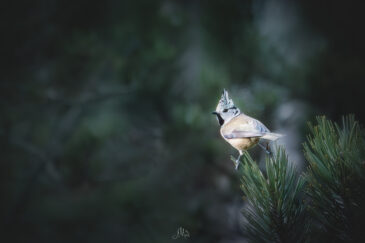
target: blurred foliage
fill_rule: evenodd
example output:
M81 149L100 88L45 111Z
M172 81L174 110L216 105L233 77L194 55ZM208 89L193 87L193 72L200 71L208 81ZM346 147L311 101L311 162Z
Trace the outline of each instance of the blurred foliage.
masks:
M340 114L351 111L364 121L359 84L364 80L364 68L363 40L360 34L363 21L356 4L333 4L328 12L317 7L318 1L291 3L283 1L200 0L196 1L150 0L126 1L86 1L37 0L33 1L5 1L0 9L0 27L3 31L1 49L0 116L0 144L1 148L0 181L2 237L1 241L8 242L7 236L11 235L13 242L95 242L168 242L179 227L186 229L194 242L219 242L239 240L243 237L231 212L240 208L239 177L234 172L228 155L236 152L220 139L217 122L209 114L214 108L223 88L227 88L242 111L259 119L271 129L294 131L298 139L290 144L302 142L305 122L312 113L325 113L336 120ZM254 158L260 156L259 149L250 151ZM333 28L332 20L344 28ZM344 21L343 10L349 15Z

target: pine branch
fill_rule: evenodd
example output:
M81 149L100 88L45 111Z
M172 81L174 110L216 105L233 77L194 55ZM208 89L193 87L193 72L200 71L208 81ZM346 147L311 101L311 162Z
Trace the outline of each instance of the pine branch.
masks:
M354 115L343 118L341 129L337 124L330 121L323 117L317 117L317 125L310 124L311 134L308 138L308 142L304 144L304 148L305 156L309 164L308 170L305 176L308 183L306 191L310 199L310 210L314 219L319 227L313 228L313 232L317 232L318 237L327 239L331 235L335 236L330 242L340 242L347 241L352 242L363 239L364 235L363 230L360 226L365 213L365 198L362 192L365 185L365 174L364 157L365 153L364 144L364 137L358 123L354 119Z
M294 167L290 164L283 148L279 147L276 154L272 157L266 157L266 177L260 170L256 162L255 163L247 152L243 155L243 164L240 170L242 174L242 183L241 187L247 198L248 206L243 212L248 222L246 227L248 235L252 242L275 242L279 243L288 242L304 242L307 236L307 223L303 204L301 198L301 192L304 186L304 181L302 177L298 177Z

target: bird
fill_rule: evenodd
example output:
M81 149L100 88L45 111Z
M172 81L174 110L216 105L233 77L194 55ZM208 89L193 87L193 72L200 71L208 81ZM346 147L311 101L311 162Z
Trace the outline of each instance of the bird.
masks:
M223 138L226 141L239 152L239 156L234 162L236 171L238 169L240 158L243 154L243 152L248 150L252 148L258 144L262 148L264 149L266 153L271 154L268 148L268 143L266 147L259 143L261 139L269 140L270 141L274 141L284 136L284 135L276 133L272 133L262 122L247 115L240 111L240 109L235 106L233 100L229 96L228 92L224 89L215 111L211 112L216 116L220 126L220 133Z

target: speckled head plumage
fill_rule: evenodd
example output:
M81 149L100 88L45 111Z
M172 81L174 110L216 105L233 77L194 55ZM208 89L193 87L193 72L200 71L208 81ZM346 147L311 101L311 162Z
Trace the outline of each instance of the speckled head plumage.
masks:
M240 108L235 107L233 100L230 98L228 92L224 89L221 97L219 101L215 111L214 110L213 114L217 115L217 118L220 125L222 125L241 113L239 109Z
M228 92L224 89L221 97L216 108L216 112L219 113L223 112L224 109L229 109L235 107L234 104L233 100L229 98L229 96Z

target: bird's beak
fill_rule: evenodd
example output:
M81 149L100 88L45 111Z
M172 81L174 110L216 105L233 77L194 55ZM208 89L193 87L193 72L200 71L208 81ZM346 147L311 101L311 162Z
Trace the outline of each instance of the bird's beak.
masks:
M219 114L215 111L213 111L212 114L217 115Z

